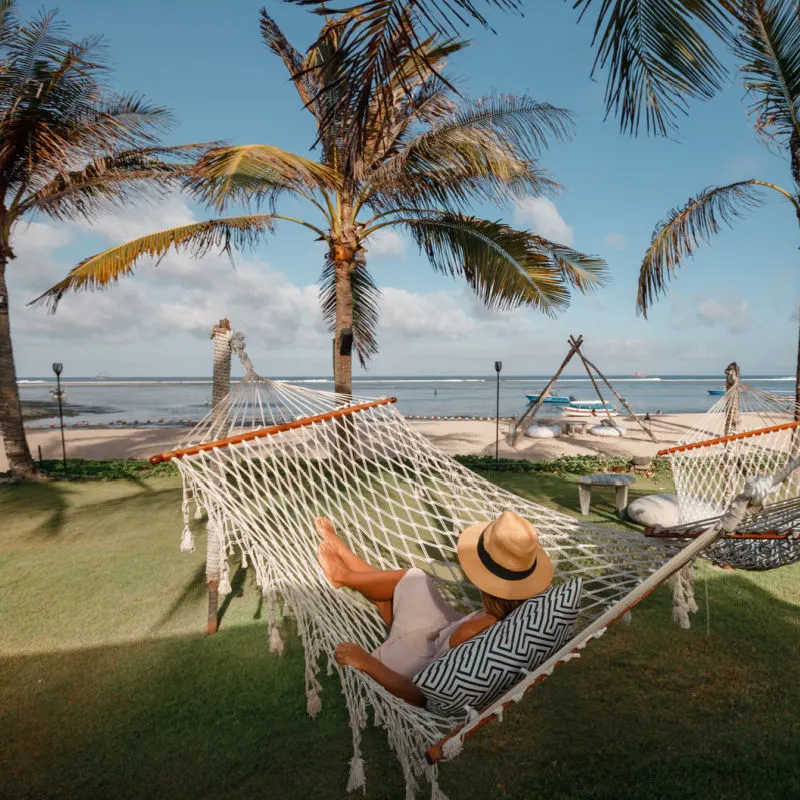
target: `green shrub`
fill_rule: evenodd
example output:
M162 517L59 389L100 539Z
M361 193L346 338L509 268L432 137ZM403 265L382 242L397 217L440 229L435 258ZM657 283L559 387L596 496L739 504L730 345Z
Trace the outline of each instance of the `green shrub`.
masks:
M476 471L483 471L487 470L522 473L535 472L544 472L558 475L595 473L621 467L632 469L632 460L621 457L604 457L591 455L565 456L554 459L541 461L501 458L497 460L490 456L476 455L459 455L454 458L460 463ZM649 468L657 472L669 471L669 461L665 458L654 458Z

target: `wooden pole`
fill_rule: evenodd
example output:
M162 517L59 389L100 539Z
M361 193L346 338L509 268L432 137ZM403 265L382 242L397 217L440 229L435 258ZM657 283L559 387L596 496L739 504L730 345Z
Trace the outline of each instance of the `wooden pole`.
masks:
M222 319L211 329L211 338L214 343L214 351L212 381L212 413L215 417L214 423L215 429L220 431L219 435L224 435L227 431L227 421L228 411L227 398L230 390L231 354L228 337L231 327L228 319ZM216 533L207 524L206 578L208 590L207 634L215 634L218 627L218 589L220 578L219 563L221 543Z
M610 411L606 402L600 391L589 367L586 359L583 355L579 347L575 349L584 366L596 392L598 397L603 405L607 418L611 419Z
M657 443L658 441L652 433L631 409L623 398L621 397L610 383L595 365L581 353L581 356L590 367L594 369L611 391L615 397L651 439L653 442Z
M560 375L582 342L582 335L579 335L576 341L571 335L569 341L571 348L563 362L545 388L539 393L537 401L531 403L521 417L516 427L512 441L512 446L515 446L524 428L523 423L534 416L541 406L549 391Z
M731 389L739 384L740 376L740 371L736 362L732 362L725 368L726 384L726 398L727 406L725 414L724 435L728 435L737 432L740 424L739 405L739 392L731 393Z

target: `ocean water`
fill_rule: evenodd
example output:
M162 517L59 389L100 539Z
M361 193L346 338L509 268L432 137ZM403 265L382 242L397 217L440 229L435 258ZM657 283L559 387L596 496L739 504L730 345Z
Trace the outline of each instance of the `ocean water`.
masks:
M73 378L66 376L61 385L66 390L65 409L79 412L65 420L67 426L125 421L129 424L173 424L181 420L198 420L210 411L211 381L207 378ZM353 380L354 395L367 398L397 396L399 411L407 416L494 417L497 391L496 375L484 377L452 376L428 377L358 377ZM708 389L724 389L724 378L720 376L665 375L635 378L629 376L606 376L634 411L655 413L706 412L719 398L708 395ZM526 395L540 392L552 376L501 376L499 407L501 416L519 416L527 406ZM586 374L561 377L553 389L553 394L573 396L580 400L595 400L597 396ZM56 382L51 378L20 378L19 388L22 401L48 401ZM743 380L765 391L786 396L793 395L794 376L743 376ZM331 378L293 377L285 380L322 390L334 391ZM606 386L598 381L607 403L619 406ZM48 426L58 420L52 417L31 422L32 426ZM554 406L546 406L539 414L558 415Z

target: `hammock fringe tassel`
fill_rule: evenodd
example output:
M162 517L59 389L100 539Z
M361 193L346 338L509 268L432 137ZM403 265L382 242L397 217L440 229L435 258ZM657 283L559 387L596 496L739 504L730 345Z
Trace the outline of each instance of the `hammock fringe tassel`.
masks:
M180 544L180 552L188 553L189 552L194 552L195 548L194 538L191 530L187 524L183 530L182 538Z
M321 711L322 705L318 687L314 686L308 694L307 701L307 714L313 719Z
M346 792L352 792L360 788L365 794L366 790L366 778L364 768L364 761L359 751L357 751L350 762L350 772Z

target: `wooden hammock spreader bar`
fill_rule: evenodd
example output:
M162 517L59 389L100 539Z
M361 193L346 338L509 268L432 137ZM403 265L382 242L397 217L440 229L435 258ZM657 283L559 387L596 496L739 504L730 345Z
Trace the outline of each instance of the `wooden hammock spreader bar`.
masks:
M346 416L373 408L397 402L397 397L390 397L356 405L348 406L332 411L282 424L256 430L226 438L166 452L150 457L150 463L156 464L189 455L193 455L203 452L292 430Z
M658 451L657 455L661 456L705 447L728 442L752 437L783 430L787 430L800 427L800 421L795 421L778 425L728 435L716 438L693 443L685 444Z
M778 529L760 532L734 532L720 537L721 540L733 539L742 540L787 540L800 535L793 527L792 529L782 531ZM644 530L645 537L672 539L693 539L704 533L706 529L700 528L677 531L667 528L655 528L649 527Z

